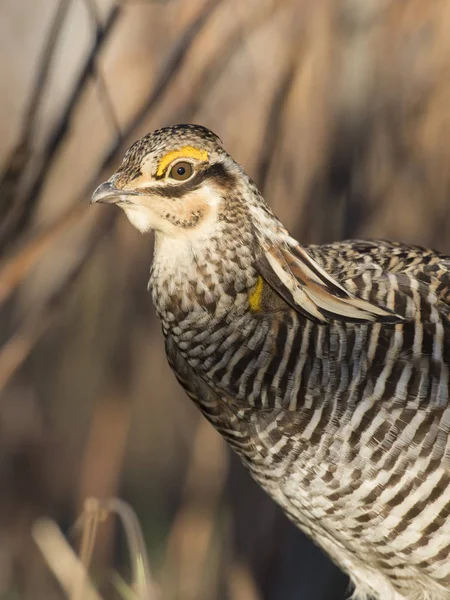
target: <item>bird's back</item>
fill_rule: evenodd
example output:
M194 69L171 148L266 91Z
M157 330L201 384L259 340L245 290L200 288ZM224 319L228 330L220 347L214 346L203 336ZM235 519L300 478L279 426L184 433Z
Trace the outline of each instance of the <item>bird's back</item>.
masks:
M375 279L381 275L399 277L401 286L406 277L419 282L428 286L428 291L435 292L439 298L439 310L450 310L450 257L439 252L418 246L380 240L349 240L325 245L312 245L306 246L308 253L331 274L342 283L356 290L361 289L361 294L374 295L374 291L368 284L370 280L370 275L374 275ZM359 288L361 275L365 275L366 290L362 284ZM402 308L400 303L398 310Z

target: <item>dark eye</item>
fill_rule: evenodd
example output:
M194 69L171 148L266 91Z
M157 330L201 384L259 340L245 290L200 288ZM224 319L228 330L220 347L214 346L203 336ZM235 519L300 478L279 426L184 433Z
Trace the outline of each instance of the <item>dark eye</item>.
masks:
M193 169L192 165L188 162L184 161L180 161L173 165L170 170L169 177L178 181L183 181L189 179L193 173Z

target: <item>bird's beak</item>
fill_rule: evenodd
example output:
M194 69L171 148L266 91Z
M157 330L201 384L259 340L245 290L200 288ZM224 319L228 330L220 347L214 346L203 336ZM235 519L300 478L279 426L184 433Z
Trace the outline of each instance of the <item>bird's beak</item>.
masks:
M107 203L112 204L117 203L124 194L124 192L116 187L111 183L107 181L98 186L95 190L91 198L91 203Z

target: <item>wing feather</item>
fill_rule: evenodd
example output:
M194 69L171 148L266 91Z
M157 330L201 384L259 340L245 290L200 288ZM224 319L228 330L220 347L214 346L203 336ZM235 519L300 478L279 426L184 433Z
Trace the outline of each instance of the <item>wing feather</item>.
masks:
M350 321L358 323L381 322L389 324L403 322L405 318L390 309L356 297L330 275L300 246L292 246L284 245L279 247L273 246L267 249L257 262L256 267L260 274L275 291L289 304L296 310L314 321L325 323L332 320Z

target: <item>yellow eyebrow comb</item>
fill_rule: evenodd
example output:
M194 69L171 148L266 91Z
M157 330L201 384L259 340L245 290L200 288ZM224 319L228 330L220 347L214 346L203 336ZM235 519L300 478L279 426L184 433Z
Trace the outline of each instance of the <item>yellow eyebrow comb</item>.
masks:
M167 167L174 159L179 158L194 158L199 160L204 161L208 160L208 152L191 146L185 146L183 148L169 152L163 156L159 163L157 170L157 176L162 176L164 173Z

